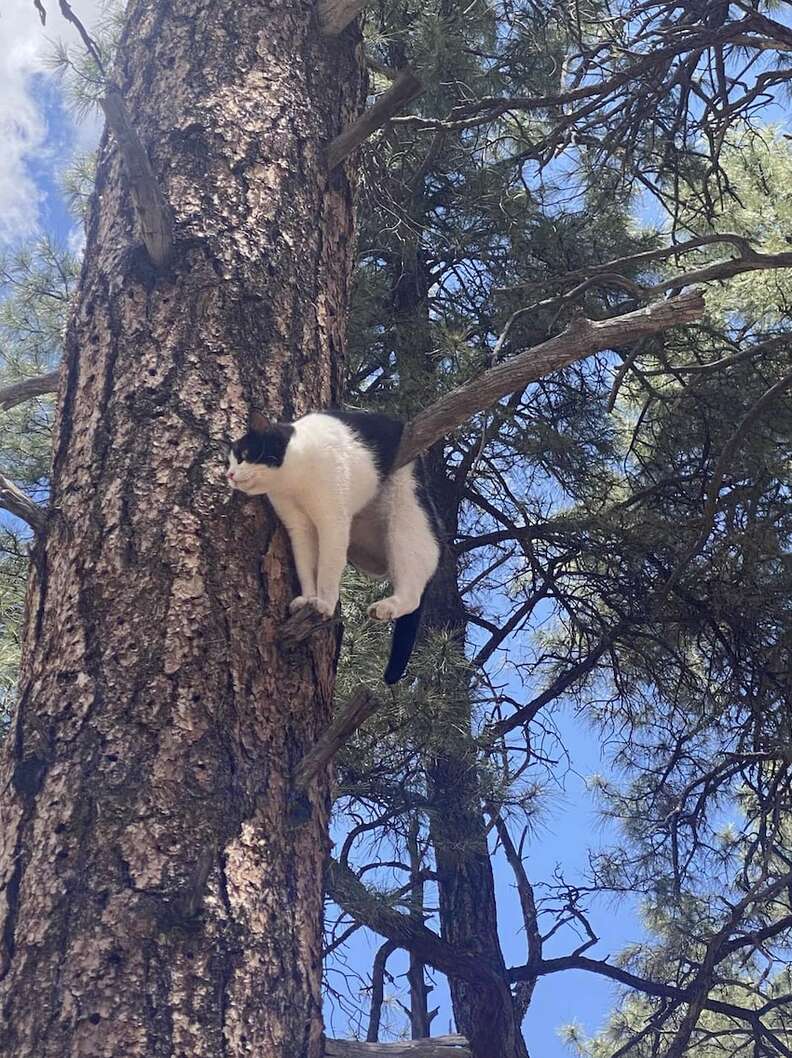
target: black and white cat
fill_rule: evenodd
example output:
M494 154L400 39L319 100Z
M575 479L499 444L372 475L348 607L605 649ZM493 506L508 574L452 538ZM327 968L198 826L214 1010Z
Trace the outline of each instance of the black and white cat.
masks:
M292 612L308 604L327 617L333 615L338 601L341 576L347 562L376 577L389 577L393 593L369 607L369 615L381 621L396 620L390 658L383 678L389 685L402 678L416 639L423 593L438 564L440 551L438 518L423 484L420 461L392 470L404 427L400 421L378 413L326 411L306 415L293 423L271 423L258 414L251 418L251 430L233 445L228 458L227 477L232 487L250 495L267 495L290 537L301 593L289 605Z

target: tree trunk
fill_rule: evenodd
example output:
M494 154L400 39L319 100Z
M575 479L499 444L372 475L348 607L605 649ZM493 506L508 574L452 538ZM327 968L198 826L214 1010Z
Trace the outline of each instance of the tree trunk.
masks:
M338 399L352 245L352 192L343 168L327 177L323 149L359 111L364 92L356 28L335 39L321 38L312 4L281 0L258 3L131 0L115 75L176 219L176 243L168 271L157 274L139 243L126 178L112 140L103 139L80 288L69 330L59 400L48 527L31 566L19 708L0 774L0 1054L5 1058L88 1056L316 1058L321 1054L320 941L328 800L324 774L311 783L297 826L289 822L291 772L327 721L334 680L335 636L329 630L289 653L278 650L277 633L296 588L287 540L265 502L230 493L222 475L225 441L243 432L250 407L287 418Z
M445 734L442 752L437 752L426 764L429 793L434 808L430 816L430 833L437 869L441 935L450 943L472 952L501 977L502 988L486 990L474 987L462 978L448 978L457 1031L469 1039L473 1058L528 1058L507 979L498 931L495 889L478 784L477 763L472 735L469 690L466 680L460 677L454 686L444 686L445 714L436 719ZM456 565L453 555L446 550L429 593L422 632L429 635L432 629L451 629L463 647L466 621L458 589ZM443 468L434 452L428 462L430 487L434 496L443 496L451 491ZM449 495L443 510L455 510L455 500Z
M430 815L430 834L437 870L441 933L446 940L481 957L503 980L499 989L480 989L459 978L448 978L457 1031L469 1039L473 1058L527 1058L498 936L495 889L478 786L477 762L471 732L470 696L467 681L452 674L442 688L447 714L435 717L438 730L444 730L444 750L425 762L429 794L435 808ZM391 284L402 398L411 410L434 388L428 306L429 278L419 250L408 244ZM467 619L459 592L457 567L453 553L444 547L437 573L430 584L422 624L422 638L437 630L450 630L463 651ZM449 537L455 536L461 489L447 477L442 442L431 449L425 459L429 490L443 515Z

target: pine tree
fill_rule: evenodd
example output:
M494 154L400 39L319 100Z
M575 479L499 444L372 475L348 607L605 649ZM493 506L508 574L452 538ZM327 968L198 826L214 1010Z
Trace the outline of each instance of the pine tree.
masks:
M222 479L224 444L243 431L248 408L286 416L337 399L352 236L352 188L342 167L327 177L323 147L357 114L363 85L354 26L336 37L323 35L313 12L288 4L211 6L133 3L128 8L105 104L114 132L103 137L87 219L87 246L66 332L46 519L31 558L17 707L3 761L0 879L2 1055L213 1055L236 1052L319 1056L322 1049L319 949L328 791L323 779L314 783L295 828L289 808L290 770L326 722L332 693L334 634L328 629L300 652L281 650L276 633L293 589L286 537L263 506L229 498ZM128 148L129 128L147 149L151 172L129 165Z

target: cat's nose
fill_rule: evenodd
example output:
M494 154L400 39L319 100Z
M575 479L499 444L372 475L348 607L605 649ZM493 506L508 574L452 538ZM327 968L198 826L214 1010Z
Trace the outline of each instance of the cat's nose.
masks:
M230 469L226 471L226 476L227 476L229 480L234 480L234 471Z

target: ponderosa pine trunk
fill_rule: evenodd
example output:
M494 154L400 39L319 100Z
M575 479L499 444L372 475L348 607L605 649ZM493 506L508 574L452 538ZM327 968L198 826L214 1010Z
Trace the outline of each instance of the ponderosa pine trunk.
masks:
M232 494L223 481L224 442L243 431L251 408L287 418L338 400L352 245L352 191L343 169L327 175L323 149L359 111L363 91L358 32L351 26L336 40L321 37L313 3L290 0L130 0L115 75L176 219L176 242L170 266L157 273L139 242L126 179L112 138L102 141L79 292L68 332L54 447L51 510L44 538L34 552L28 597L19 706L0 774L0 1043L2 1058L242 1058L317 1058L321 1051L320 946L328 800L325 782L314 783L300 823L290 822L290 772L326 722L333 688L336 641L330 629L289 653L278 648L278 630L296 588L288 544L265 502Z

